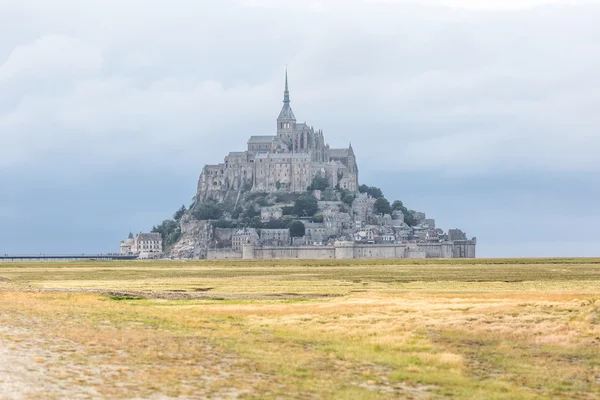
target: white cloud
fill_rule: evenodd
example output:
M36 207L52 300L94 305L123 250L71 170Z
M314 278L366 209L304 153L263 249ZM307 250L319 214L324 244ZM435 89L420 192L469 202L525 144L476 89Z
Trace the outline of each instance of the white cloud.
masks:
M8 58L0 67L0 83L13 79L20 78L33 79L31 78L53 79L56 74L67 75L72 79L76 79L81 73L97 73L102 69L103 57L99 50L80 39L74 38L59 34L55 34L42 37L32 43L17 45Z

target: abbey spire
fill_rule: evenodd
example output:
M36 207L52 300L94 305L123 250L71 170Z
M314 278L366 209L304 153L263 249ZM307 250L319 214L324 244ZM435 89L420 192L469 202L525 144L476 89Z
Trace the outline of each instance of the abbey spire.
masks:
M286 66L285 77L285 81L284 100L284 104L289 104L290 102L289 92L288 81L288 75L287 68Z
M296 120L295 116L290 106L290 99L288 81L287 67L286 66L285 79L284 99L283 102L284 104L277 120L277 130L278 134L289 132L294 129Z

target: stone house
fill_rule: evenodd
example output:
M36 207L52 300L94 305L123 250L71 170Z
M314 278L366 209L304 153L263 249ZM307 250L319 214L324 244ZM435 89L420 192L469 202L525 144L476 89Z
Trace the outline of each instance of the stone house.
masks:
M237 231L232 237L232 249L235 251L242 251L244 244L255 244L259 241L259 236L255 228L245 228Z
M365 222L369 222L373 216L374 212L375 199L366 193L359 193L352 203L352 210L354 215L354 219L360 221Z
M140 232L137 236L135 240L136 245L139 253L158 253L162 252L162 238L160 233L142 233Z
M305 222L305 235L310 242L322 242L328 238L327 229L324 223Z
M126 240L120 242L120 254L127 255L145 254L146 255L162 253L163 249L161 233L143 233L141 232L134 238L131 232Z
M290 233L289 229L262 229L260 232L260 240L262 244L270 244L278 246L286 246L290 244Z
M264 222L268 221L272 219L281 219L283 215L283 211L281 207L275 206L271 206L273 207L263 207L261 210L261 220Z
M381 237L383 243L394 243L395 241L395 235L393 234L385 233L387 234L383 234Z

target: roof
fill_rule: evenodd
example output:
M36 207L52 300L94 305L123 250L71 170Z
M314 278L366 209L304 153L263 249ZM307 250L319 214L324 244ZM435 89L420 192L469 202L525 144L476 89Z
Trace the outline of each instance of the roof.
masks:
M288 83L287 69L286 67L285 80L284 101L284 105L279 115L278 120L291 120L295 121L296 120L293 112L289 104L290 102L289 90Z
M295 116L293 112L289 103L284 103L284 105L278 117L278 120L296 120Z
M257 235L257 232L255 228L246 228L239 230L233 235L236 236L250 236Z
M347 149L330 149L329 152L329 156L332 157L348 157L350 150L346 148Z
M259 159L310 159L311 155L308 153L263 153L261 154L257 154L255 158Z
M249 140L248 139L248 143L270 143L277 137L275 136L251 136Z
M132 232L130 232L128 236L128 239L133 239L134 238Z
M160 233L139 233L137 236L136 240L149 241L153 241L157 240L158 241L162 240Z
M243 157L247 155L247 152L230 152L228 155L228 157Z

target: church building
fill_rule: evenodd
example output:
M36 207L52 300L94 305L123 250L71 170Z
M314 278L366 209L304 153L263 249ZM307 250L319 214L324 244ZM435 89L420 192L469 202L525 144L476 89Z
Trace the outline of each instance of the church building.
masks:
M286 69L283 105L276 122L276 135L261 135L249 137L246 151L230 152L221 164L205 166L199 178L197 201L212 198L222 199L231 191L248 190L266 192L282 190L290 192L303 192L310 186L314 177L318 175L328 178L330 186L343 188L356 194L358 187L358 168L351 144L348 148L331 148L326 144L323 133L304 123L298 123L291 106L288 78Z

